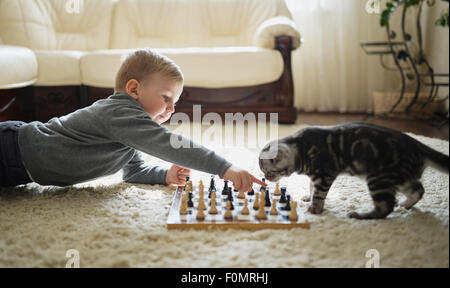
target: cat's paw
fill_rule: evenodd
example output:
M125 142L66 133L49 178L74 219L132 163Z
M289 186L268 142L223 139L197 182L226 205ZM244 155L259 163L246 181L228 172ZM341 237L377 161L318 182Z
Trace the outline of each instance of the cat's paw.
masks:
M311 204L308 208L308 212L312 214L321 214L323 212L323 208L312 205Z
M304 202L310 202L311 200L311 196L309 195L305 195L301 197L301 200Z

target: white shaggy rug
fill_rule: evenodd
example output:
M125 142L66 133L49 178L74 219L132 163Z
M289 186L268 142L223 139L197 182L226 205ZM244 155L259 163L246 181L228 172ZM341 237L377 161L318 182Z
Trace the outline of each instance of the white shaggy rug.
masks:
M168 231L165 225L166 217L174 189L169 187L124 184L118 174L67 188L47 187L31 184L17 188L0 190L0 267L66 267L66 250L78 249L81 267L365 267L367 261L366 252L371 249L379 251L380 267L449 267L449 176L429 168L424 172L423 181L426 192L423 199L410 211L399 207L385 220L360 221L347 218L349 211L370 209L372 205L365 183L357 178L342 176L334 183L326 202L324 214L320 216L306 214L311 224L311 229L245 231L241 230L179 231ZM231 161L261 177L257 162L258 149L242 148L239 138L234 149L219 148L215 150ZM308 193L309 180L302 176L292 176L281 181L296 198ZM448 155L449 145L447 141L418 136L413 137ZM301 126L279 126L279 138L296 132ZM201 179L208 182L209 175L193 171L192 176L194 183ZM152 164L170 165L148 157ZM207 147L216 148L217 142L204 143Z

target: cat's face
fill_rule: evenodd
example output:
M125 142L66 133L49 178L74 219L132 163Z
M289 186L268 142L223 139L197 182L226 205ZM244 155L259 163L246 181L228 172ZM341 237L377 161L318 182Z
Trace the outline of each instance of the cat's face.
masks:
M277 140L270 143L264 147L260 154L259 158L259 162L260 168L264 174L266 179L272 182L276 182L283 177L290 176L295 170L295 163L297 155L297 150L294 146L283 143ZM273 154L269 151L276 151ZM277 149L273 150L273 147Z

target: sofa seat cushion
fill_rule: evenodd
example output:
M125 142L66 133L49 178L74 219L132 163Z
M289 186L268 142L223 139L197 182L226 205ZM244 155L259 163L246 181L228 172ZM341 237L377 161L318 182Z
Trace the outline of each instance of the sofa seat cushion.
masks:
M170 58L181 67L185 78L184 86L208 88L220 88L250 86L268 83L276 81L281 77L284 66L282 57L280 51L254 47L218 47L214 48L163 48L154 50ZM81 61L81 67L82 83L89 86L108 88L113 88L116 74L125 55L134 50L101 50L87 53L82 56Z
M0 45L0 89L8 89L19 88L31 85L36 82L38 71L38 66L35 54L31 50L27 48L14 46Z
M57 86L80 85L81 83L80 60L84 52L79 51L57 50L35 50L39 68L38 79L36 83L37 86Z

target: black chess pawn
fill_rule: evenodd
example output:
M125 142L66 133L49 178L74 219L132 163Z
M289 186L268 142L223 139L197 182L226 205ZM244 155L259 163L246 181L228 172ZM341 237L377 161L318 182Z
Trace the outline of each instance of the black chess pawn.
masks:
M255 192L253 188L252 189L251 191L247 193L248 196L252 196L255 195Z
M284 207L281 209L285 211L289 211L291 210L290 201L291 196L289 195L287 195L286 198L287 198L286 201L287 202L285 207Z
M231 201L232 203L234 199L232 189L233 188L229 187L227 195L227 200Z
M281 190L281 194L280 198L279 203L283 204L286 203L286 187L281 187L280 192Z
M267 188L261 185L260 190L260 192L267 190L265 189ZM266 183L265 180L265 178L262 178L262 182L265 183Z
M234 210L233 200L233 196L232 189L231 186L228 191L228 196L226 200L226 201L230 201L231 207L231 208L229 209Z
M226 179L224 182L224 186L222 191L222 195L227 195L228 193L228 187L229 189L228 185L228 181Z
M271 207L271 204L269 189L266 188L265 195L265 207Z
M193 194L191 193L190 192L188 198L189 198L187 203L189 208L195 207L194 206L194 204L192 200Z
M209 200L211 198L211 194L214 190L215 193L216 190L214 178L213 174L211 177L210 185L208 190L209 192L208 196Z

